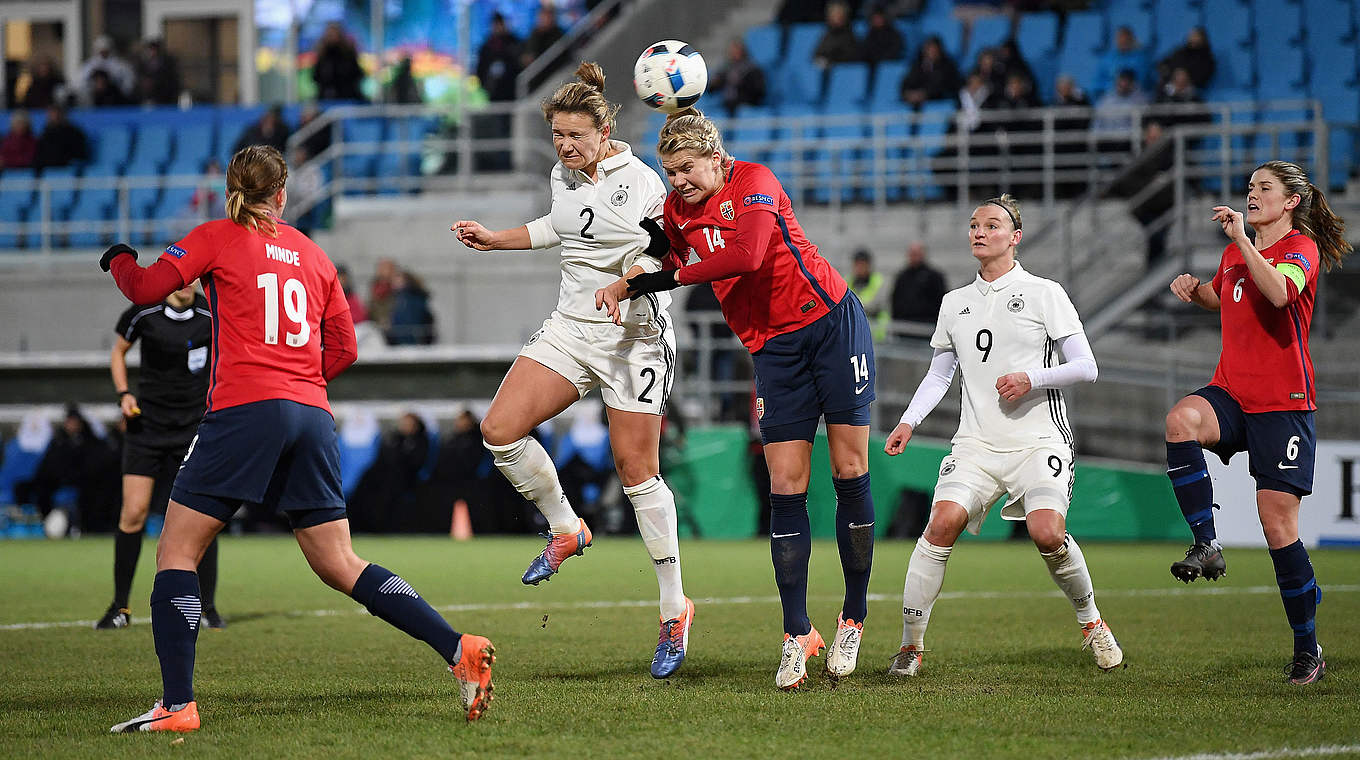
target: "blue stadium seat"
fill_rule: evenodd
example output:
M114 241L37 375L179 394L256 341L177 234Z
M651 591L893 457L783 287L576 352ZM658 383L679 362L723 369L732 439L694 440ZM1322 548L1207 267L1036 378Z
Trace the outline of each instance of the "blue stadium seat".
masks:
M12 438L4 444L3 457L0 461L0 508L17 504L14 487L18 484L30 481L34 478L46 450L31 451L22 447L18 438Z
M166 170L170 174L193 174L202 172L209 158L215 155L214 124L206 122L186 125L177 130L174 158Z
M778 64L782 53L783 31L777 24L749 27L744 34L744 39L750 58L768 74L780 68Z
M822 24L799 24L790 27L785 56L788 65L776 70L776 75L770 78L775 87L783 89L786 102L813 104L820 102L822 91L823 71L813 64L813 53L824 32Z
M1289 46L1278 46L1273 49L1269 61L1259 68L1256 90L1257 97L1261 99L1285 99L1302 97L1305 83L1304 54L1301 48Z
M1158 0L1156 5L1154 30L1155 38L1152 49L1154 60L1159 60L1183 44L1189 31L1193 27L1203 25L1202 9L1196 0Z
M774 116L774 108L767 106L745 106L740 109L739 121L728 122L733 125L724 131L724 140L730 146L741 146L753 143L762 143L771 139L772 129L769 121L761 121L754 125L747 124L744 119L765 119Z
M132 152L128 161L130 172L132 167L154 167L153 173L158 173L170 162L174 147L174 132L168 127L157 124L143 124L138 131ZM147 173L139 170L135 173Z
M1040 57L1051 56L1057 52L1059 40L1059 22L1057 14L1052 12L1034 12L1021 15L1016 34L1016 40L1022 54L1031 65Z
M1316 97L1320 97L1319 93L1331 93L1344 86L1355 84L1357 80L1357 57L1355 45L1350 42L1324 34L1310 34L1306 54L1310 83L1310 90ZM1332 118L1329 112L1328 118Z
M1136 3L1112 4L1105 17L1112 44L1115 30L1122 26L1129 26L1139 43L1146 48L1151 49L1154 33L1154 21L1152 12L1149 8Z
M871 110L892 110L899 106L903 105L900 96L900 88L901 82L909 69L909 64L904 61L886 61L878 64L874 72L868 104Z
M1211 36L1210 44L1217 61L1216 73L1211 84L1215 87L1240 88L1251 88L1256 81L1254 48L1246 41L1230 42ZM1206 9L1206 18L1210 14ZM1226 0L1232 4L1234 0Z
M65 187L55 188L48 192L48 203L53 220L58 221L64 220L76 197L76 191L73 184ZM50 167L43 170L42 175L43 179L60 180L71 180L77 177L77 172L74 166Z
M1303 0L1302 4L1303 22L1307 29L1307 35L1309 42L1316 38L1327 38L1335 40L1352 40L1356 33L1354 3L1350 0Z
M870 71L867 63L841 63L833 66L829 69L825 104L830 112L836 112L862 109L868 90Z
M1270 134L1262 134L1258 136L1255 147L1256 162L1261 163L1275 159L1303 162L1306 158L1299 152L1312 146L1312 133L1308 131L1285 131L1278 133L1278 139ZM1297 122L1308 123L1310 116L1309 109L1277 109L1267 109L1258 119L1260 124Z
M824 146L814 150L811 157L816 166L817 187L813 191L813 201L820 203L829 203L832 195L831 187L839 180L842 184L841 202L853 202L858 194L852 180L860 173L867 143L866 123L861 119L857 118L851 121L839 119L819 130L819 141ZM822 113L829 117L844 116L848 112L827 106Z
M350 144L357 146L371 146L382 142L386 124L380 119L366 118L345 120L342 124L343 139L348 149ZM374 177L378 154L370 152L347 153L342 160L343 175L350 178L366 179ZM366 192L351 188L347 193Z
M1010 17L1003 15L979 16L972 24L969 36L967 51L961 64L961 68L965 70L971 70L976 62L979 55L982 51L999 45L1011 36L1012 23Z
M1063 50L1083 49L1093 53L1104 52L1107 42L1107 24L1104 15L1097 11L1081 11L1068 14L1063 39Z
M92 165L119 168L125 165L131 153L133 137L131 128L124 125L107 125L89 131L91 146L91 161Z
M360 480L376 460L381 442L380 429L374 423L371 437L366 439L352 434L339 436L339 467L344 495L348 498L352 495Z
M963 28L962 23L951 15L946 14L939 16L927 16L922 19L920 26L921 40L937 35L941 40L944 50L962 67L961 60L963 53Z
M1255 36L1258 46L1274 50L1283 44L1298 45L1302 40L1303 31L1301 5L1297 0L1253 0L1253 17L1255 28Z

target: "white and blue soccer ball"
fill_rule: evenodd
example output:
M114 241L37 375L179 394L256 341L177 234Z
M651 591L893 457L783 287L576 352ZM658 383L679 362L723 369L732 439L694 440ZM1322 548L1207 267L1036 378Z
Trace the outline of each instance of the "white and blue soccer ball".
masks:
M694 105L705 92L708 76L706 65L700 53L687 43L677 40L662 40L647 47L638 58L634 68L634 84L637 95L648 107L664 113L674 113Z

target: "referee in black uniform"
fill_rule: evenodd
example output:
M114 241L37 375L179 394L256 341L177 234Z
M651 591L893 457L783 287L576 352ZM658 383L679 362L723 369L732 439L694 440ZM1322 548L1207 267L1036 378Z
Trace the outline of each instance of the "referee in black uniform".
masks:
M113 602L95 627L99 629L123 628L130 624L129 595L143 541L144 526L154 494L159 504L165 505L170 486L203 417L211 367L212 317L205 299L196 294L193 283L170 294L161 304L132 306L119 317L110 363L111 375L127 425L122 461L122 504L115 543ZM198 567L205 623L212 628L226 627L214 605L218 558L216 539L206 551ZM140 339L142 357L137 395L128 388L126 352Z

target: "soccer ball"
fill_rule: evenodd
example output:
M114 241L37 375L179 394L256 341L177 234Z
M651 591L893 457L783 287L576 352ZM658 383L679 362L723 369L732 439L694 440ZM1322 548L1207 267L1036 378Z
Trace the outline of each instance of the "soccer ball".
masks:
M676 40L663 40L648 46L636 61L634 69L634 84L637 95L647 107L670 114L692 106L704 94L708 77L706 65L700 53L687 43Z

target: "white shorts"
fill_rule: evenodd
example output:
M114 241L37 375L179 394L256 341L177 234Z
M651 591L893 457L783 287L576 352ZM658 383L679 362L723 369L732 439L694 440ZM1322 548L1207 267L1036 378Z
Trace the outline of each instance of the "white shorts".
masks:
M660 330L654 325L622 326L573 320L554 312L528 341L519 354L547 367L574 384L582 398L598 384L606 407L623 411L663 415L674 379L676 358L674 331L667 319Z
M1074 457L1071 448L1061 444L1011 452L995 452L976 445L958 444L942 461L933 502L952 501L964 507L969 517L967 529L976 536L991 506L1005 493L1008 497L1001 511L1002 519L1015 521L1023 520L1029 512L1039 509L1052 509L1066 516L1070 504L1074 474Z

